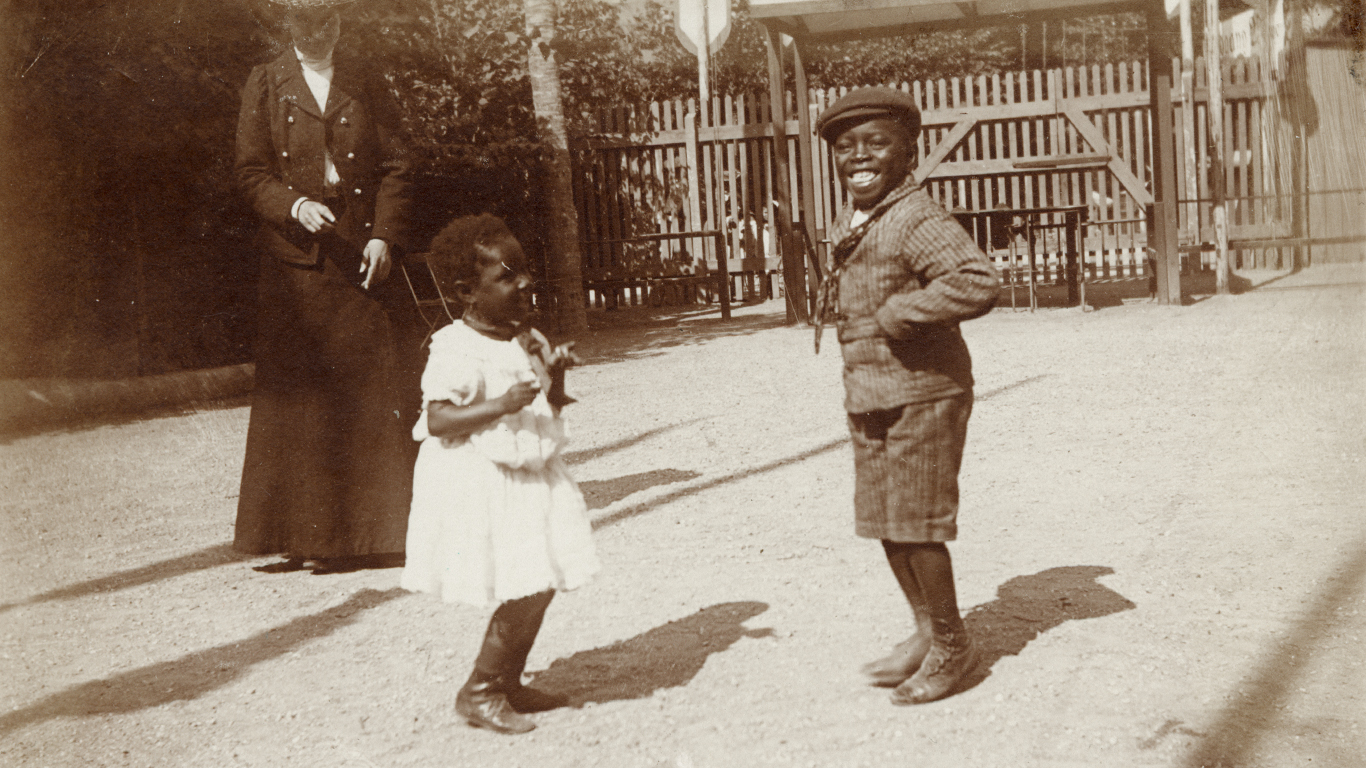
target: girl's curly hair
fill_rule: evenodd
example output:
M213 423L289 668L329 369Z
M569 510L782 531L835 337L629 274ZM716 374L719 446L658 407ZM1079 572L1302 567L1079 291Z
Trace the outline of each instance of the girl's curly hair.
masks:
M443 294L449 298L455 296L457 283L471 285L478 280L481 258L487 258L492 247L499 244L510 242L516 244L517 240L501 218L488 214L457 218L446 225L432 241L428 257L428 263L434 278Z

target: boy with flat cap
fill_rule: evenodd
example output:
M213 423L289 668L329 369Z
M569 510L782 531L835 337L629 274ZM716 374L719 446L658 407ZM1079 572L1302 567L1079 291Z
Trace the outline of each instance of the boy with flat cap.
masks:
M947 545L957 535L958 475L973 398L971 361L958 324L992 309L999 289L996 269L961 227L913 178L921 114L910 96L888 87L855 89L828 108L818 119L818 132L832 147L837 172L852 201L830 228L835 248L817 301L816 352L825 320L834 320L844 360L845 405L854 448L856 535L880 540L893 573L912 609L915 632L885 657L863 667L873 684L894 687L892 703L905 705L934 701L955 692L976 665L978 656L960 615Z

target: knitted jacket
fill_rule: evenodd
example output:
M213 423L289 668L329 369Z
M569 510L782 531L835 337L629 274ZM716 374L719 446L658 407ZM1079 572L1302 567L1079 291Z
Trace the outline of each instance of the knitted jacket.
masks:
M862 413L944 398L972 391L971 357L959 330L959 322L986 314L995 304L999 279L995 268L962 227L909 177L869 212L871 222L839 273L837 331L844 360L845 406L849 413ZM850 235L853 208L848 206L831 226L831 239L837 244Z

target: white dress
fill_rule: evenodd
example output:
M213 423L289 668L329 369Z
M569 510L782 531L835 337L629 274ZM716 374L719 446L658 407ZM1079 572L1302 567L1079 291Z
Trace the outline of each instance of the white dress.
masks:
M464 439L441 439L428 434L426 408L413 429L414 439L422 441L414 472L413 495L406 541L406 561L400 582L404 589L437 594L445 601L485 606L551 589L571 590L585 583L599 568L583 496L568 473L559 452L566 441L563 421L554 413L543 391L528 408L504 417ZM492 339L457 321L432 336L429 359L422 378L423 404L444 400L463 406L501 396L516 382L536 379L529 356L518 342Z

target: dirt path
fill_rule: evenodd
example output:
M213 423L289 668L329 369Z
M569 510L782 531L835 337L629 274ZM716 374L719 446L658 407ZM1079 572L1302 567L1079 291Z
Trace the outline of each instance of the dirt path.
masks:
M605 571L587 588L558 597L530 661L541 685L570 695L577 706L538 715L539 730L513 740L459 724L450 705L474 655L487 614L402 593L394 569L325 576L258 573L228 550L248 410L241 404L8 439L0 444L0 766L620 766L630 768L749 766L1358 766L1366 748L1366 504L1362 504L1366 411L1366 270L1320 267L1296 275L1248 274L1257 291L1175 307L1135 304L1082 311L996 312L965 327L978 372L978 399L964 468L961 540L953 548L967 622L985 643L990 669L970 690L937 704L898 709L856 672L908 631L907 615L875 544L852 536L851 473L835 348L813 357L809 330L783 327L780 303L743 308L729 324L706 314L621 318L581 343L592 364L572 377L573 468L592 505Z

